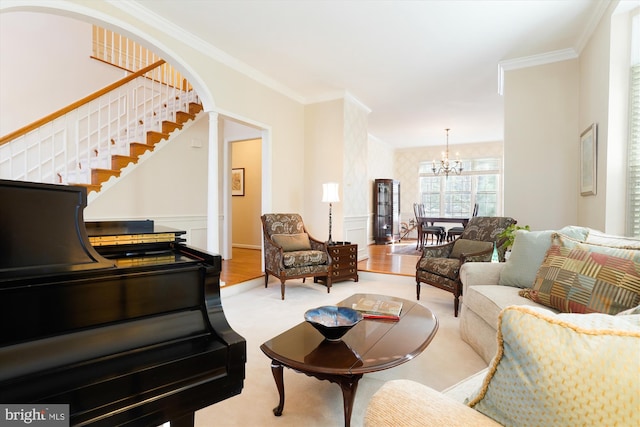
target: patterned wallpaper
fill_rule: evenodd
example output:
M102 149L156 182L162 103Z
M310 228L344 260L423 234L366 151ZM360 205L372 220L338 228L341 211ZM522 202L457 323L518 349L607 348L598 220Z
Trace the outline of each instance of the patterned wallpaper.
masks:
M367 158L368 116L369 112L358 103L346 96L344 107L344 172L343 181L344 217L364 215L368 213L366 209L367 204Z

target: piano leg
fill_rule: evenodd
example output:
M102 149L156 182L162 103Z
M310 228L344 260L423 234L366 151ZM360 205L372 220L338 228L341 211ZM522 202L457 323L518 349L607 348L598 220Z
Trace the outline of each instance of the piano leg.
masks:
M170 421L170 427L193 427L194 425L194 412L191 413L184 416Z

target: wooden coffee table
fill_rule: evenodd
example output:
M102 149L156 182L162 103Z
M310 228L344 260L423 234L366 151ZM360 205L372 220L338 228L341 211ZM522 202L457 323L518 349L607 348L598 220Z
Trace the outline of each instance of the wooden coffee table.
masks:
M407 362L422 352L432 340L438 328L438 320L430 310L416 302L388 296L369 294L354 294L337 305L351 307L352 303L363 297L394 300L404 302L399 321L364 319L348 332L341 341L335 342L326 341L322 335L308 323L304 321L261 345L260 349L272 360L271 367L279 395L279 404L273 411L277 417L283 413L284 397L283 367L286 367L313 377L335 383L341 387L343 395L345 426L349 425L358 382L364 374L391 368Z

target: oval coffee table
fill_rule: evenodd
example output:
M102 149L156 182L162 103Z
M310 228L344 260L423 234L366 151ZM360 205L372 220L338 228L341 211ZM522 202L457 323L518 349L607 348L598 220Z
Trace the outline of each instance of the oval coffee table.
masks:
M389 296L370 294L355 294L336 305L350 307L362 297L399 301L404 304L398 321L371 319L364 319L348 332L341 341L335 342L326 341L318 331L305 321L301 323L262 344L260 348L272 361L271 368L279 394L279 404L273 411L276 416L281 416L284 406L284 395L283 368L286 367L313 377L335 383L341 387L343 395L345 426L349 425L358 382L364 374L391 368L407 362L422 352L432 340L438 330L438 320L430 310L416 302Z

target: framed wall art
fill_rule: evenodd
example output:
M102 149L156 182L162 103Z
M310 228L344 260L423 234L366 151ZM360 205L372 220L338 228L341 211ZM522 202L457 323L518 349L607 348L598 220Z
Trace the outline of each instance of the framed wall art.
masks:
M244 176L245 168L232 168L231 185L231 190L232 196L245 196L245 189Z
M583 196L596 195L597 171L597 124L595 123L587 128L580 136L580 194Z

